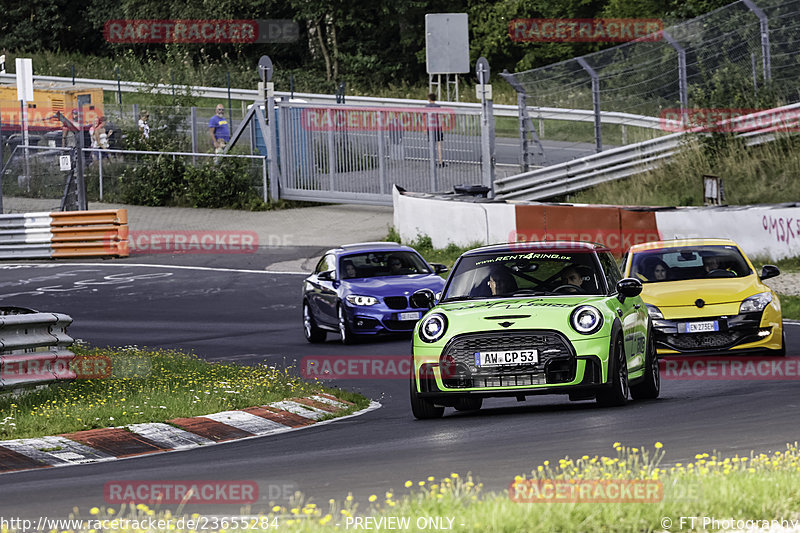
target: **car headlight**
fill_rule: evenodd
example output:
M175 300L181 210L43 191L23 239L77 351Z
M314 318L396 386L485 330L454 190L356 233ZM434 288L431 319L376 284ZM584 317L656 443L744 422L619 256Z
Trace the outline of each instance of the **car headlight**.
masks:
M429 343L436 342L442 338L447 328L447 318L442 314L438 313L434 313L424 318L419 328L419 335L422 340Z
M346 298L347 301L352 304L358 306L371 306L377 304L379 301L375 298L370 296L356 295L348 295Z
M740 313L757 312L762 311L772 300L772 292L764 292L749 297L743 300L739 311Z
M654 305L646 304L647 310L649 315L651 319L664 319L663 315L659 309L655 306Z
M585 305L577 308L571 313L570 320L572 327L579 333L587 335L594 333L602 327L603 323L603 319L602 315L598 309L592 306Z

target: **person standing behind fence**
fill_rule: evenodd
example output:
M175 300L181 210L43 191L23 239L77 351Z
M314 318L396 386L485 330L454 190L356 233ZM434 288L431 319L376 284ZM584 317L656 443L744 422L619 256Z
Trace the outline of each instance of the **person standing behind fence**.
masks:
M138 126L142 137L145 141L149 139L150 127L148 123L149 117L149 113L146 111L142 111L140 114L140 118L138 122Z
M94 129L93 136L94 140L93 147L96 141L97 147L105 150L109 149L110 145L109 137L113 134L113 130L106 130L106 117L102 116ZM109 154L101 154L101 157L109 157Z
M439 114L436 112L430 112L428 117L428 130L429 138L432 133L435 140L438 158L438 166L442 167L446 165L443 160L443 150L442 146L443 136L443 132L440 123ZM425 107L430 107L439 108L440 106L436 102L436 93L428 93L428 103Z
M217 154L222 153L230 139L230 133L229 122L224 116L224 107L221 105L217 105L216 109L216 113L209 121L209 134L211 137L215 150Z

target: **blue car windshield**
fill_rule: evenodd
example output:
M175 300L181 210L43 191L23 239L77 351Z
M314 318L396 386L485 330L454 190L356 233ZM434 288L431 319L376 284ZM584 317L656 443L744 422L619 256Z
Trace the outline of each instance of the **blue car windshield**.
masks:
M366 278L394 276L401 276L419 274L428 274L432 273L427 265L417 253L401 250L399 251L383 251L352 254L340 257L340 271L342 279Z
M469 299L581 294L596 295L604 294L605 284L594 253L583 251L544 251L519 253L511 252L478 255L462 257L450 275L443 301Z

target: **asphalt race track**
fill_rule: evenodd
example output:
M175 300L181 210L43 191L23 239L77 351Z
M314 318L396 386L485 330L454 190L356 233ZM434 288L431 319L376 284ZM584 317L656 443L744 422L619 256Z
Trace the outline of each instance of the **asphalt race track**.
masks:
M519 403L514 400L488 400L477 414L457 414L450 409L442 420L415 421L410 414L406 381L388 379L336 382L337 386L358 390L383 406L359 417L276 436L252 439L192 450L102 463L4 474L0 486L0 505L18 516L64 516L77 505L86 513L91 506L103 505L104 483L121 480L255 480L263 500L253 510L267 509L268 500L284 501L284 489L299 490L318 502L343 498L351 491L358 500L393 489L401 494L405 481L472 472L488 489L505 490L516 474L528 472L545 460L556 461L564 456L612 454L612 442L651 446L657 441L664 442L667 463L690 460L698 452L748 453L780 449L800 436L800 396L797 381L663 381L660 400L632 403L623 408L599 409L592 401L572 403L562 396L543 396ZM69 314L75 319L69 334L97 345L131 345L190 349L209 360L292 365L308 355L408 355L409 339L388 339L345 347L334 334L323 345L307 345L301 330L300 275L271 273L253 265L253 258L227 257L228 266L251 270L245 271L138 266L129 262L63 263L0 265L0 303ZM800 356L800 326L786 325L789 357ZM222 506L185 509L189 512L239 514L239 507Z

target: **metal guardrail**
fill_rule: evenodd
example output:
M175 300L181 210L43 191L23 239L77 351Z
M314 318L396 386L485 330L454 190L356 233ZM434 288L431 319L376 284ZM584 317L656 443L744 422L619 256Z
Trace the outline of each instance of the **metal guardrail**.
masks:
M700 127L609 150L567 162L496 180L495 185L496 198L502 200L540 200L585 189L603 183L632 176L655 168L680 151L692 135L706 135L710 131L729 131L742 138L747 147L776 140L781 126L763 125L765 117L793 116L796 124L800 109L800 103L781 107L718 122L713 127Z
M145 90L162 94L172 94L175 86L168 84L150 84L139 82L93 79L87 78L74 78L74 84L79 85L88 85L101 88L108 91L139 92ZM594 112L590 109L569 109L550 107L537 107L529 106L529 113L532 118L584 122L594 122ZM620 112L601 112L601 122L605 124L621 125L654 129L659 129L660 123L659 118ZM424 106L428 102L424 100L354 96L347 95L347 102L358 105L381 106ZM275 96L283 98L287 100L291 97L315 104L336 103L336 95L275 91ZM228 99L228 88L193 86L192 93L203 98ZM235 100L254 101L259 99L258 90L230 88L230 99ZM519 112L517 105L493 105L494 116L517 117ZM35 81L65 84L72 84L73 78L48 76L33 76ZM458 109L473 109L479 112L481 108L481 103L446 102L446 106ZM1 74L0 82L16 82L15 74Z
M0 389L17 387L23 385L42 384L61 379L75 379L77 374L70 368L70 362L75 358L75 354L67 349L74 341L67 333L67 328L72 322L72 318L66 314L38 312L30 309L17 307L0 307Z

